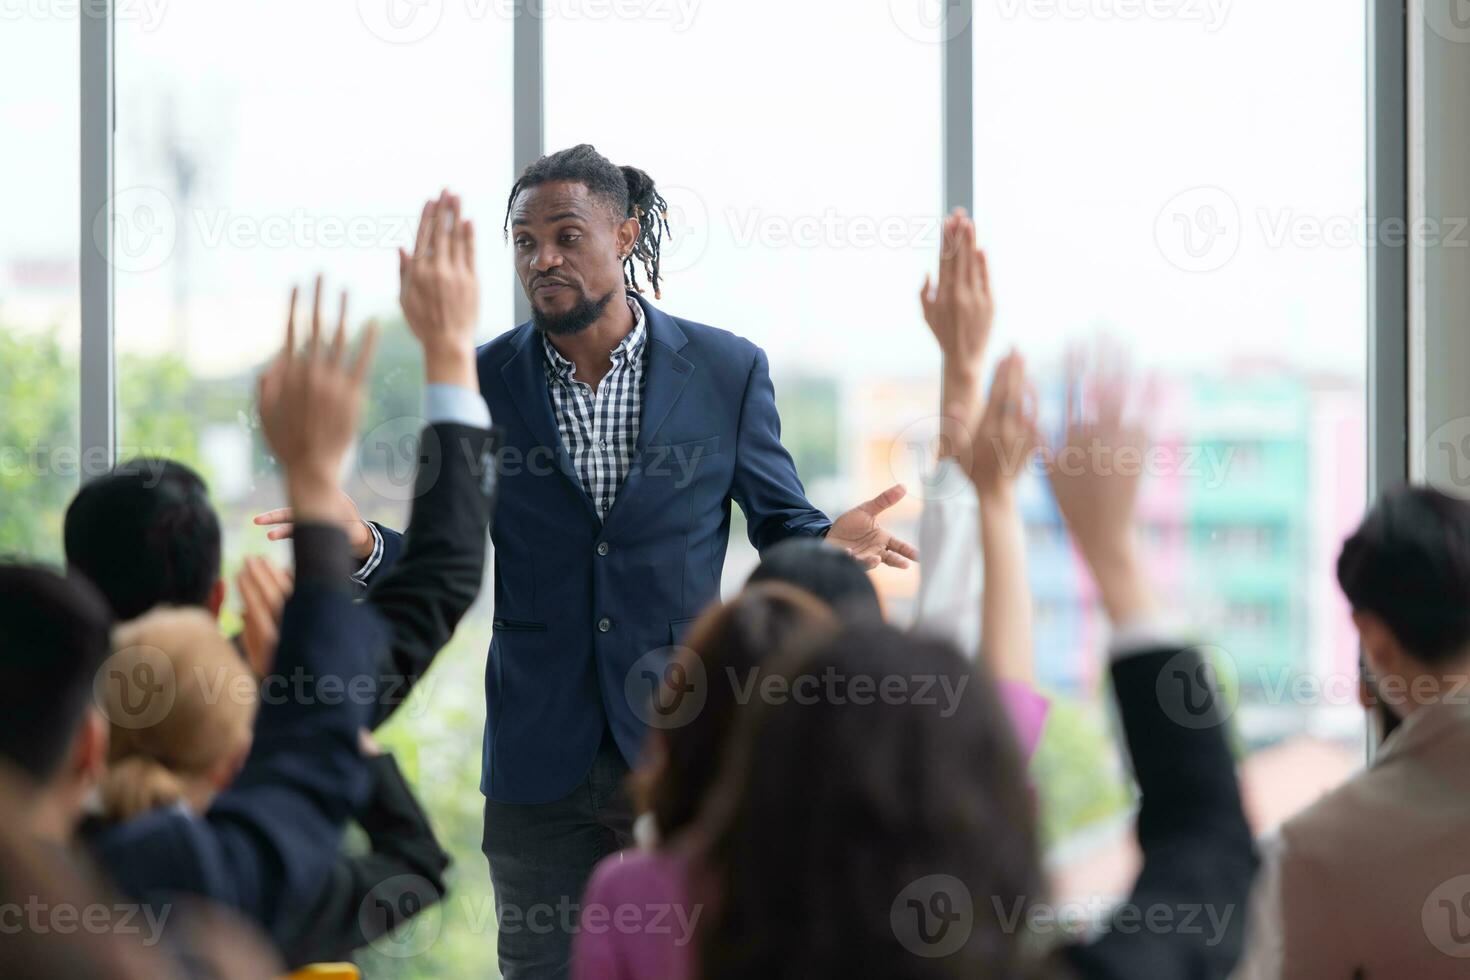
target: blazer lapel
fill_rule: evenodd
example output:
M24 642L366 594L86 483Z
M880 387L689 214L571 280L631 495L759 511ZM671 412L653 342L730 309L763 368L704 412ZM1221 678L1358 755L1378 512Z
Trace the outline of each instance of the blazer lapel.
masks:
M641 480L647 448L682 393L694 370L694 365L678 352L688 343L686 336L673 319L649 304L640 296L634 296L643 308L647 327L647 361L638 438L630 470L615 498L607 518L608 525L622 508L623 501L633 494Z
M532 435L536 446L553 448L560 472L583 501L590 516L600 524L595 506L585 490L559 435L547 386L545 363L538 332L528 321L519 328L522 334L516 353L501 367L501 375L513 404Z

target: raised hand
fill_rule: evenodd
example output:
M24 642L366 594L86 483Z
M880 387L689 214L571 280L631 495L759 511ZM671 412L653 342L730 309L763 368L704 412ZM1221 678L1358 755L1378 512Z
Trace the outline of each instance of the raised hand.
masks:
M1129 395L1136 390L1117 357L1111 369L1100 368L1096 363L1084 370L1077 356L1070 363L1066 402L1066 430L1062 444L1051 451L1049 474L1055 499L1076 544L1094 575L1111 618L1116 622L1150 611L1152 604L1136 549L1135 513L1148 438L1143 424L1127 412ZM1085 413L1079 397L1085 395L1089 404ZM1148 387L1138 392L1148 397Z
M424 348L427 382L453 384L478 391L474 354L475 331L479 312L479 290L475 267L475 234L469 219L460 219L461 199L445 190L438 198L425 203L412 255L399 248L400 302L409 327Z
M247 660L257 677L265 677L271 672L279 636L279 626L285 603L294 586L290 573L273 565L264 558L252 556L246 558L236 578L236 586L242 601L243 630L241 640Z
M330 344L323 344L321 314L322 283L319 276L315 286L309 340L303 351L296 350L296 290L292 291L284 349L258 379L257 399L264 437L283 467L295 520L336 521L341 508L338 475L345 455L355 435L361 412L363 391L376 340L376 328L371 324L366 328L357 357L349 362L346 347L346 293L342 294L337 328Z
M827 542L846 550L868 569L877 567L880 563L899 568L908 568L910 560L917 561L919 557L917 549L887 532L878 522L879 515L903 499L907 492L902 485L895 485L876 497L841 515L833 524L827 536Z
M943 356L943 380L942 405L947 414L959 412L956 421L968 429L976 423L983 407L981 396L981 367L995 315L995 305L990 286L987 257L977 246L974 223L962 209L957 209L944 220L937 287L927 274L919 295L925 320L939 345Z
M1022 356L1013 351L997 365L985 411L971 434L972 455L970 477L982 502L1013 492L1016 480L1041 441L1036 419L1037 401L1035 390L1026 380Z

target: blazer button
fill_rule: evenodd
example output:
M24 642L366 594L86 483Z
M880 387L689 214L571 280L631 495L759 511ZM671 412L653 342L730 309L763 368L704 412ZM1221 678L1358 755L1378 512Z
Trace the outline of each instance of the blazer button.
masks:
M604 616L597 624L598 630L604 633L610 631L612 627L612 623L610 619Z
M597 555L602 556L608 555L610 548L607 542L599 542L596 548Z

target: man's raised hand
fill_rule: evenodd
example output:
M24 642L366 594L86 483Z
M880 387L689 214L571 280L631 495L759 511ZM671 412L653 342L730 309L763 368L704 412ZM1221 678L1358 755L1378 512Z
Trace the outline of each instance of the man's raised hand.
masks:
M939 345L943 356L943 381L942 404L947 413L959 411L957 422L966 429L973 428L983 409L981 367L995 316L995 304L991 290L986 254L977 247L974 223L962 209L957 209L944 219L937 287L927 274L919 295L925 320Z
M295 317L297 292L292 292L284 349L262 374L257 385L257 401L265 438L283 467L294 520L338 521L341 509L338 475L343 459L355 435L361 414L363 390L376 341L376 327L368 324L355 359L348 356L346 337L346 293L342 294L337 329L329 344L323 341L321 317L322 282L319 276L315 286L309 340L302 350L297 351Z
M427 383L452 384L478 391L474 353L475 332L479 310L479 289L476 275L474 230L469 220L460 218L461 199L445 190L438 198L425 203L412 254L399 248L400 302L409 327L424 348Z

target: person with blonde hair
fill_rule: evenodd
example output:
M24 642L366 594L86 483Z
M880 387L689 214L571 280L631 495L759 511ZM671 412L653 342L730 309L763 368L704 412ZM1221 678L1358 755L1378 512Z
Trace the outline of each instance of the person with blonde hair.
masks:
M182 805L198 815L205 812L217 794L232 783L250 752L254 720L259 701L258 685L248 665L203 609L162 607L115 629L109 676L130 677L151 684L157 698L140 699L129 684L107 683L102 705L111 727L108 769L99 786L100 813L104 820L125 821L164 806Z

